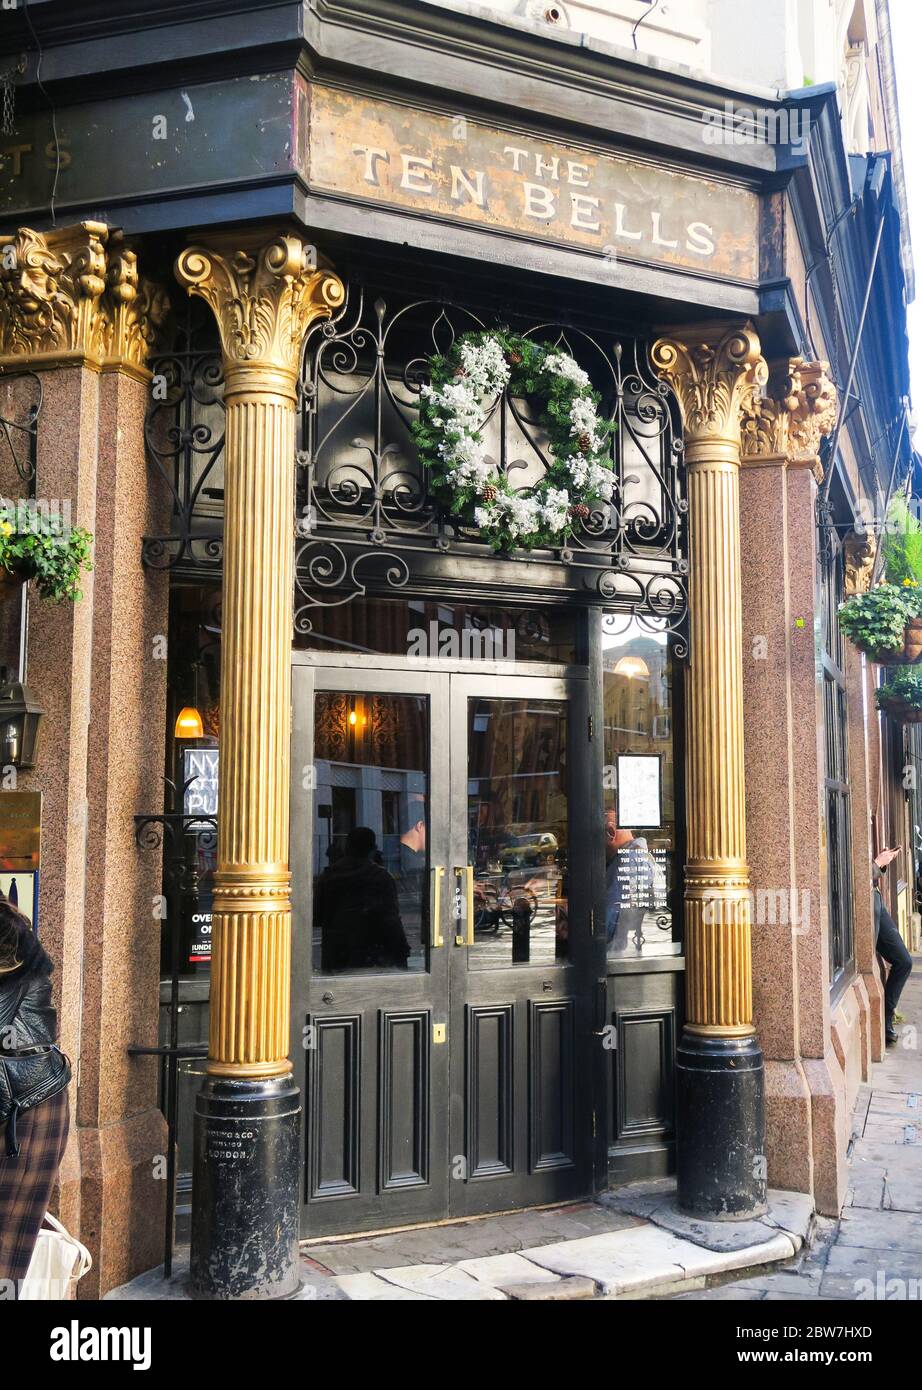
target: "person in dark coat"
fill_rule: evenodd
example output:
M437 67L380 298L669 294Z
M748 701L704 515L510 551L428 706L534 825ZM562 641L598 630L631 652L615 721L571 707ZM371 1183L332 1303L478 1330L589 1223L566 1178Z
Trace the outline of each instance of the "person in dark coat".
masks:
M876 950L889 967L885 989L885 1015L886 1043L898 1042L899 1036L895 1021L895 1014L903 988L912 970L912 958L900 934L899 929L883 902L879 884L889 865L899 852L899 848L882 850L872 863L872 872L874 891Z
M385 868L373 860L376 844L374 831L367 827L356 827L348 833L343 857L319 874L314 887L314 923L321 933L321 970L326 973L348 970L374 970L384 968L406 968L410 950L400 915L396 884Z
M17 1298L21 1281L25 1278L57 1178L69 1128L67 1075L63 1075L59 1056L37 1060L31 1083L39 1092L52 1089L46 1098L17 1114L0 1131L0 1282L1 1296ZM51 962L26 917L0 896L0 1054L22 1047L52 1044L56 1037L56 1013L51 1000Z

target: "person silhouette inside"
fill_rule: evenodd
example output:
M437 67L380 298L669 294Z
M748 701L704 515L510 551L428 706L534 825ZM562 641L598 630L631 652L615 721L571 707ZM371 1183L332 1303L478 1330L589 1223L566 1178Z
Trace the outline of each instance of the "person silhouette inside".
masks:
M401 919L395 882L384 866L375 862L376 838L373 829L359 826L348 832L343 856L319 875L314 886L314 921L321 934L321 969L325 974L345 970L406 969L410 950Z

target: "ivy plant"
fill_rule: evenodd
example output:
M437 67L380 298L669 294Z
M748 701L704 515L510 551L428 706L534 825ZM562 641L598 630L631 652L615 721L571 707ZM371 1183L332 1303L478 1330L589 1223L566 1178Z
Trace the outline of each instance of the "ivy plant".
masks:
M901 584L885 583L847 600L839 606L839 622L842 632L857 646L871 655L897 651L903 647L905 627L910 618L922 615L922 588L911 582Z
M79 599L83 595L79 586L82 573L92 568L91 559L92 535L84 528L68 526L60 516L44 516L31 512L24 518L18 514L24 508L0 508L0 568L24 581L33 580L38 594L44 599L54 602Z
M914 666L904 666L893 671L887 682L880 686L875 693L878 708L885 708L891 702L922 710L922 668Z

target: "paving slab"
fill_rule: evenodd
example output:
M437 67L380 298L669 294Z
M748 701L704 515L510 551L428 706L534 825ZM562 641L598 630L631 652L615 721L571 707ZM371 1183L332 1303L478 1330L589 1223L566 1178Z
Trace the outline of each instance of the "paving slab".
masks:
M473 1278L494 1286L504 1288L508 1284L522 1284L526 1282L557 1283L559 1277L516 1252L502 1255L471 1259L460 1262L457 1268Z
M503 1285L502 1290L508 1298L518 1301L567 1301L593 1299L597 1291L593 1280L576 1277L551 1278L550 1281L530 1281L520 1284Z
M416 1290L407 1289L388 1282L369 1272L363 1272L338 1276L335 1281L341 1291L343 1297L354 1301L436 1301L426 1293Z
M650 1289L688 1277L704 1276L764 1262L788 1259L796 1252L789 1236L778 1233L769 1241L741 1252L723 1252L709 1250L650 1224L634 1231L599 1236L521 1252L530 1260L560 1274L580 1275L594 1279L602 1293L609 1296L639 1289Z
M456 1265L416 1265L378 1271L375 1277L384 1282L402 1290L427 1296L434 1299L452 1301L503 1301L506 1297L500 1290L467 1274Z
M874 1212L857 1208L848 1208L843 1212L837 1242L837 1246L853 1246L903 1252L917 1257L922 1265L922 1216L911 1212L889 1211Z
M713 1251L734 1252L761 1245L780 1232L789 1235L797 1250L808 1236L814 1212L813 1201L809 1195L771 1189L768 1195L769 1209L765 1216L751 1221L704 1221L681 1212L677 1207L675 1181L653 1184L634 1184L613 1193L602 1194L600 1201L611 1209L634 1213L662 1228Z

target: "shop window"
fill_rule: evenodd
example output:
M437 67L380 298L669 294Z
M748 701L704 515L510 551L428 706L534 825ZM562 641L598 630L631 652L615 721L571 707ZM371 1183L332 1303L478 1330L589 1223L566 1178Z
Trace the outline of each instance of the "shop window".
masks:
M605 838L607 954L611 957L671 955L681 953L682 856L677 754L675 736L675 688L679 670L668 633L642 620L609 613L602 618L602 677L604 761L601 821Z
M830 973L833 990L846 981L854 971L854 932L853 927L850 805L847 740L847 699L844 669L844 642L837 619L838 607L844 596L844 551L834 537L821 563L820 581L821 585L824 763L824 798L826 829Z

